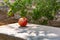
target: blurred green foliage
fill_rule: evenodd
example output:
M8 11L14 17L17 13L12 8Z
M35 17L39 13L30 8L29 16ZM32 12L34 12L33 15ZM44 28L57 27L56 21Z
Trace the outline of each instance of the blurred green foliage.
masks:
M45 20L41 23L44 24L42 23L47 24L48 19L49 20L53 20L58 9L59 11L60 7L60 2L57 2L57 0L15 0L14 3L10 3L9 0L4 0L6 4L10 7L10 11L9 9L8 14L9 15L12 13L20 12L20 16L28 17L27 16L28 13L28 16L31 16L31 19L36 21L37 20L41 19L43 17L47 19L43 19Z

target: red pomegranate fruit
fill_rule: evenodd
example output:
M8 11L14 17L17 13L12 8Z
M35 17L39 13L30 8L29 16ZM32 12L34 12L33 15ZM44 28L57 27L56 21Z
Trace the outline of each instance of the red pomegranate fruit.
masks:
M23 17L18 20L18 24L22 27L26 27L27 23L27 18Z

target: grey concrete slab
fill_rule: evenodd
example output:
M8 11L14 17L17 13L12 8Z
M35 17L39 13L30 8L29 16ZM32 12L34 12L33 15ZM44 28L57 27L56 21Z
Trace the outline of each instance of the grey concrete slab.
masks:
M7 35L16 37L21 38L28 40L60 40L60 28L53 27L49 26L40 25L34 24L30 24L28 23L27 27L21 27L17 24L19 23L13 23L15 24L10 24L2 26L0 26L0 33L5 34Z

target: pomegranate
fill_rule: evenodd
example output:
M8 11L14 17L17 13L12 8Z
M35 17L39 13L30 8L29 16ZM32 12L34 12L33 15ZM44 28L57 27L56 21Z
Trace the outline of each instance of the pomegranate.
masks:
M22 27L26 27L27 23L27 18L23 17L18 20L18 24Z

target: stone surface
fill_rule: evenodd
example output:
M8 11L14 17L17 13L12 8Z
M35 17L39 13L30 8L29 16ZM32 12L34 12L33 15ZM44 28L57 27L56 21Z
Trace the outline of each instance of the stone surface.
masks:
M3 34L0 34L0 40L24 40L24 39L11 36Z
M33 24L28 24L27 27L21 27L17 24L19 23L13 23L15 24L10 24L2 26L0 26L0 33L2 34L6 34L7 35L16 37L29 40L60 40L60 28L50 27L52 26L46 26Z

